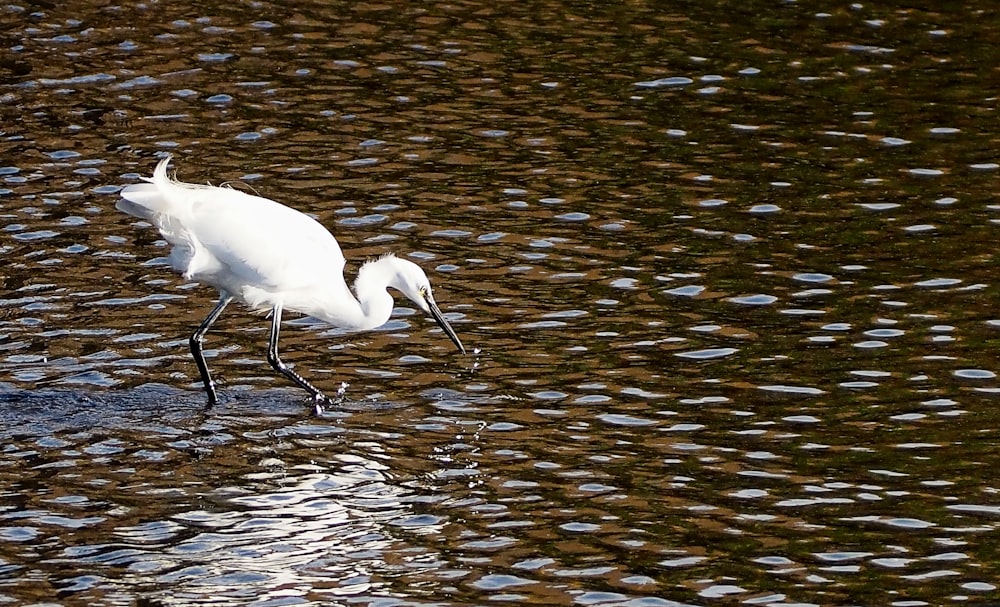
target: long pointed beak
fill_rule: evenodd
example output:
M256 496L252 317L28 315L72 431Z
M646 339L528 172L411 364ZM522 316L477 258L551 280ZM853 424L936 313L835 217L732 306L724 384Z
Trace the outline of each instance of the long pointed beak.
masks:
M456 333L445 319L442 313L434 301L428 297L426 300L431 315L436 322L456 346L461 353L465 354L466 351Z

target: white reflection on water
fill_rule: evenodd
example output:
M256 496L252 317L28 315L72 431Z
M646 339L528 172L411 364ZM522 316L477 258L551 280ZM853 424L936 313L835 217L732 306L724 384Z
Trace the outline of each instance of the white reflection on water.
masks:
M393 483L380 463L355 459L350 473L319 472L313 464L282 471L275 480L288 484L271 491L255 493L231 486L208 495L206 508L180 513L157 525L118 530L134 544L160 544L158 549L138 554L128 565L128 572L146 580L135 584L162 590L166 595L211 598L222 604L292 600L292 596L307 600L327 600L375 593L389 584L383 579L438 559L415 548L401 549L400 539L393 536L393 528L405 527L418 533L439 534L444 524L439 517L413 516L411 491Z

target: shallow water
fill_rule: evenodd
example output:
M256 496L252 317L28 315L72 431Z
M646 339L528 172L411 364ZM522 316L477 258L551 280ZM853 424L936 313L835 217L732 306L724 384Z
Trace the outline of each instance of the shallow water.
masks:
M8 4L0 12L8 43L0 61L0 402L0 598L13 604L452 605L494 604L599 605L983 604L1000 597L997 549L1000 479L995 265L997 176L994 7L984 2L900 9L864 4L635 3L380 5L301 3L91 5ZM209 363L220 381L221 405L206 409L186 337L211 308L214 292L170 273L158 234L113 209L119 188L148 174L162 154L173 153L180 179L235 183L314 214L338 235L353 273L364 258L393 250L428 269L437 299L472 354L461 357L435 325L402 303L382 330L351 335L302 319L285 323L282 358L331 394L346 384L344 405L315 418L302 394L266 366L267 321L233 308L207 337Z

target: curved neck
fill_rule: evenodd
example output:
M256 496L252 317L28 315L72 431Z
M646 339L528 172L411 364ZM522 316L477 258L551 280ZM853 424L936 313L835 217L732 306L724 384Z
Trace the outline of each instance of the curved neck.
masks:
M338 281L337 293L317 296L317 308L307 313L311 316L348 330L369 330L385 324L390 318L394 305L392 296L388 293L387 288L395 274L390 258L382 258L362 264L354 284L353 295L343 281Z

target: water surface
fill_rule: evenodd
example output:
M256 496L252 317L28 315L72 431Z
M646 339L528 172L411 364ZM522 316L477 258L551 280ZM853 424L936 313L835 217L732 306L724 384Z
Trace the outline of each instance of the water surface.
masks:
M998 596L997 299L995 268L997 170L994 7L982 2L903 9L872 4L580 3L393 5L292 2L102 5L8 4L0 13L8 41L0 61L0 420L0 597L13 604L450 605L898 605L987 604ZM472 354L460 357L433 323L401 301L390 324L375 332L348 335L305 319L290 321L282 334L282 358L330 393L345 386L345 403L316 418L302 394L272 372L264 360L268 321L233 308L206 340L223 403L206 409L186 338L212 306L214 292L170 273L158 234L113 209L119 188L148 174L166 152L185 181L238 184L313 214L335 232L349 258L348 275L366 258L391 250L427 268L439 302Z

